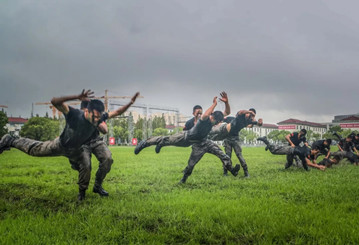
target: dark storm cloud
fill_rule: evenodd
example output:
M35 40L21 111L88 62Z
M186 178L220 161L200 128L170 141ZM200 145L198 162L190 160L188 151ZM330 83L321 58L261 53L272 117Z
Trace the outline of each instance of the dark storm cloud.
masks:
M305 120L326 121L331 120L334 114L357 113L358 70L357 65L359 49L358 17L355 11L359 4L354 1L339 2L330 1L202 1L6 1L0 9L0 80L1 84L0 104L8 104L15 114L29 114L23 105L38 101L49 101L53 96L77 93L83 88L91 88L101 95L105 89L111 90L112 95L130 95L139 90L144 97L140 102L180 108L181 112L189 115L194 104L210 105L213 97L224 89L229 94L233 112L242 108L256 107L259 115L273 123L292 117Z

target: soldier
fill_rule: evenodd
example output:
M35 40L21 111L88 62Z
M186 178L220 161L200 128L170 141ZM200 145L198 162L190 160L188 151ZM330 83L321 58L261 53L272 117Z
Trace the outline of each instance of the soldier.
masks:
M123 113L134 103L139 94L138 92L133 96L130 103L114 111L104 114L104 106L102 102L98 100L91 100L88 105L87 109L84 111L70 107L64 102L77 99L83 101L93 99L93 92L84 90L78 95L60 97L54 97L51 101L54 106L65 115L66 125L60 137L54 140L42 142L26 138L22 138L16 139L8 134L3 137L0 142L0 153L5 149L12 147L16 148L32 156L37 156L41 157L46 156L67 156L72 163L76 163L76 167L79 172L79 176L78 180L79 190L78 200L81 201L85 199L85 193L88 187L91 175L91 163L89 154L82 146L93 136L103 120L114 117Z
M325 169L325 166L323 166L316 164L315 160L315 156L319 153L319 149L314 149L310 150L307 146L295 146L294 148L291 146L280 146L271 144L268 140L266 136L262 137L257 138L258 141L263 141L267 146L270 152L275 155L286 155L287 157L287 161L285 165L285 169L287 169L293 164L293 160L294 156L298 156L302 163L304 169L308 171L310 171L309 170L308 166L323 170Z
M338 162L346 158L352 163L355 165L359 165L359 161L358 152L353 143L353 135L350 135L344 138L343 138L335 132L334 131L333 135L337 136L339 140L339 142L337 145L339 149L337 152L334 152L330 155L336 160L334 161Z
M243 169L245 177L249 177L248 167L244 158L242 154L242 150L240 144L239 137L239 133L242 129L246 127L250 128L254 125L262 126L264 120L260 119L257 121L255 120L256 112L254 108L247 110L242 110L236 113L236 117L229 117L225 118L225 122L213 128L209 135L212 140L224 140L224 145L226 154L231 158L232 153L232 149L233 149ZM227 176L227 171L228 170L224 169L224 175Z
M195 125L190 129L171 136L166 136L152 137L139 143L135 149L135 154L137 154L143 149L152 145L156 145L155 152L159 153L162 147L171 145L174 146L186 147L192 145L192 152L187 166L184 171L184 175L180 182L181 183L185 183L187 179L191 174L195 166L205 153L210 153L219 157L226 168L235 176L236 176L240 167L238 164L232 169L232 163L229 157L213 142L207 140L207 136L213 125L217 124L223 120L223 113L220 111L213 111L217 104L217 97L214 97L212 106L207 109L201 116ZM222 101L226 100L226 93L221 93Z
M201 106L199 105L195 105L193 108L193 117L186 122L184 127L183 130L186 131L190 130L197 122L200 118L203 112L203 110ZM226 106L228 103L227 101L227 103Z
M102 183L105 178L107 174L111 169L111 166L113 162L112 155L109 149L104 141L102 137L100 137L99 133L107 134L108 131L106 123L103 121L91 137L86 141L82 147L85 153L88 154L90 159L92 152L96 157L99 162L99 167L96 173L95 183L93 189L93 193L97 193L101 196L107 196L110 194L102 188ZM86 111L89 103L88 101L82 101L80 110ZM74 162L70 160L71 165L74 170L79 170L79 162ZM107 113L105 113L104 116L107 117Z
M330 155L330 146L332 142L332 140L331 139L327 139L323 140L318 140L312 143L311 149L317 149L319 150L319 154L317 154L317 158L320 155L324 155L326 159L328 159Z

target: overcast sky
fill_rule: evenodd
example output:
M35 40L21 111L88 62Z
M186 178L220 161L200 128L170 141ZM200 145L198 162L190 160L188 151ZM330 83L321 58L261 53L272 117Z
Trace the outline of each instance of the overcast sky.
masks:
M204 108L211 105L213 97L221 91L227 91L233 113L241 109L256 108L258 118L262 117L265 123L275 123L290 118L318 122L331 121L335 115L358 113L359 73L359 2L352 0L343 1L333 0L265 0L261 1L223 0L101 0L16 0L1 0L0 8L0 104L8 105L8 113L17 116L30 117L31 103L49 101L54 96L77 94L84 88L92 89L99 95L103 95L106 88L110 95L128 96L138 91L144 96L139 103L179 108L181 113L191 116L193 104L201 104ZM43 113L44 106L35 106L35 113ZM224 110L223 104L219 104L218 109Z

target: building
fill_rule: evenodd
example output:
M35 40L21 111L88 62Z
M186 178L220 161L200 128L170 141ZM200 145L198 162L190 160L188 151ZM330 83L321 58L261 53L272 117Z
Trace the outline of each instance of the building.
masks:
M303 121L296 119L288 119L277 123L278 125L278 130L285 130L291 132L299 131L302 129L310 130L314 132L312 133L316 133L320 134L321 138L327 131L327 125L323 124L305 121Z
M359 113L355 114L334 116L334 120L333 118L332 123L329 124L329 126L339 126L343 129L349 129L353 131L355 130L359 130Z
M251 131L255 133L260 137L268 135L269 133L275 130L278 130L278 126L274 124L264 124L260 127L254 124L254 127L250 128L244 128L248 131Z
M8 117L8 124L7 122L6 127L8 131L8 133L9 133L15 136L19 136L19 133L21 129L28 120L20 117Z

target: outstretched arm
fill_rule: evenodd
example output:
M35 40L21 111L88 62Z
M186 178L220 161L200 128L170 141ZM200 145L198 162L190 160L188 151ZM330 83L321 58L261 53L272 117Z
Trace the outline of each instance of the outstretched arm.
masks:
M202 114L201 119L203 121L208 119L209 117L213 112L215 107L216 107L217 103L217 96L215 96L213 100L213 104L203 113L205 114Z
M112 118L122 114L135 102L137 98L140 94L138 91L132 98L130 102L127 105L123 106L120 108L114 111L109 112L108 114L108 118Z
M94 97L93 92L90 90L85 91L83 88L83 91L78 95L64 96L60 97L56 97L52 98L51 102L56 109L57 109L64 114L67 115L69 111L69 109L68 105L64 103L64 102L77 99L83 101L88 101L92 98Z
M313 163L307 158L305 158L308 166L319 169L324 171L326 168L325 166L319 165L315 163Z
M230 105L229 105L227 93L223 91L223 92L220 93L221 97L220 100L225 103L225 109L223 113L224 116L226 116L230 114L231 112Z

